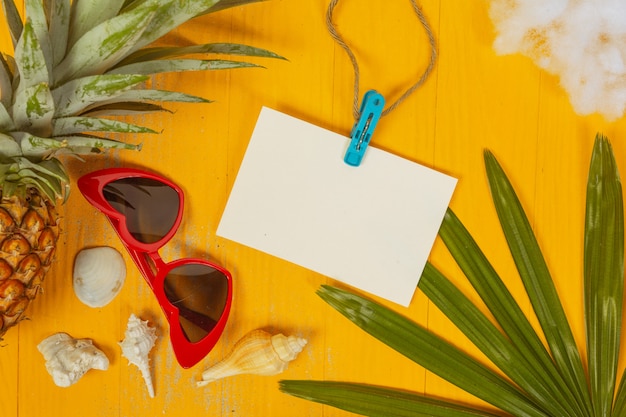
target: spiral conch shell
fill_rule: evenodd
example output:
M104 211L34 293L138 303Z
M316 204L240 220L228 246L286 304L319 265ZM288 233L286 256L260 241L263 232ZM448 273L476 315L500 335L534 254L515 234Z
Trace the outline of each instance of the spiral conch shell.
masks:
M148 326L148 322L140 320L136 315L132 314L129 318L127 328L125 332L125 338L120 344L123 356L128 359L129 364L133 364L138 367L141 372L147 387L150 397L154 399L154 388L152 378L150 363L149 354L153 347L157 338L156 333L156 329Z
M203 372L201 381L196 382L199 387L219 379L240 374L249 374L269 376L281 373L288 367L289 362L293 361L307 343L305 339L293 336L286 336L282 334L273 335L261 329L257 329L245 335L237 342L229 355L220 362Z
M116 249L109 247L104 246L84 249L79 252L75 258L73 274L73 285L74 291L79 300L88 306L96 308L105 306L118 294L124 283L126 275L126 268L124 260L121 254Z
M107 370L109 365L109 361L105 354L93 345L92 339L76 339L65 333L57 333L48 337L38 344L37 348L43 355L46 362L45 366L57 386L62 387L67 387L77 382L89 369Z

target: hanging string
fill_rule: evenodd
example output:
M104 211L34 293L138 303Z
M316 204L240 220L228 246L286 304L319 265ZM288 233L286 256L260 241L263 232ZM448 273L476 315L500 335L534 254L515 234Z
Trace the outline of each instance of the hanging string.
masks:
M433 70L437 57L436 43L434 35L428 22L421 9L415 0L410 0L414 10L428 37L430 46L430 59L427 67L420 77L417 82L410 87L393 103L383 110L381 117L386 115L398 107L403 102L423 84ZM354 69L354 88L353 111L354 118L358 120L360 116L359 94L360 76L360 69L356 58L350 47L346 43L338 32L333 22L333 17L334 9L340 0L331 0L326 13L326 22L328 30L333 38L346 52L351 62Z

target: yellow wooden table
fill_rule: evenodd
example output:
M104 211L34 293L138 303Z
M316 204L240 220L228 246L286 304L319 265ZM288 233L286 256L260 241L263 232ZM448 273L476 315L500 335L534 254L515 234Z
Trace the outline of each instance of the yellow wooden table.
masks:
M334 282L326 277L216 236L216 230L260 109L264 104L347 136L353 122L351 112L353 72L346 55L331 39L324 24L327 0L303 1L271 0L195 19L165 38L168 43L228 41L264 47L285 56L289 61L257 60L268 68L156 77L159 88L175 88L215 100L207 105L171 105L172 113L152 117L144 122L163 134L129 138L144 145L142 152L114 152L102 158L68 162L73 180L94 169L111 166L139 166L158 171L183 186L187 197L185 217L179 232L161 254L168 260L184 256L207 256L234 272L235 302L225 333L215 349L198 365L185 371L176 363L167 336L167 326L156 301L104 217L89 205L76 188L62 209L63 223L56 263L45 281L45 290L28 311L30 319L8 333L0 350L0 417L197 416L344 416L348 413L280 394L277 382L280 378L342 380L396 387L476 404L480 402L391 350L352 325L314 294L321 284ZM488 13L488 1L420 0L438 41L439 57L434 73L423 87L379 124L373 145L460 178L451 205L504 276L524 307L531 310L506 249L490 199L482 162L483 148L491 149L509 174L535 227L582 350L583 345L582 286L582 239L586 174L594 136L600 130L611 138L622 172L626 172L626 119L609 122L598 116L576 116L557 78L538 69L529 59L518 55L496 56L492 47L495 34ZM392 101L424 69L428 55L427 39L407 0L379 1L343 0L335 12L336 25L357 54L362 70L361 91L374 87ZM194 385L204 368L222 358L242 335L255 328L305 337L310 343L284 374L275 377L237 376L199 388ZM95 309L83 305L73 294L71 282L74 257L82 247L110 245L124 253L129 272L121 294L109 305ZM35 346L48 335L61 331L93 340L112 360L108 371L91 371L72 387L55 387ZM162 334L153 353L156 398L149 398L138 369L128 366L118 347L131 312L153 322ZM387 304L479 357L472 346L418 290L409 308ZM437 242L430 259L476 299L441 243ZM8 51L10 43L2 27L2 51Z

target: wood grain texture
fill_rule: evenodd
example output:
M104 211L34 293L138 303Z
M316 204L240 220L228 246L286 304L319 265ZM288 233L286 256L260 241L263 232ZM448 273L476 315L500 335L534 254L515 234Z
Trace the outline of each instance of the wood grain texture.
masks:
M325 28L326 1L271 0L202 17L190 22L164 38L163 44L185 44L189 42L240 42L266 48L286 57L288 61L253 59L267 68L163 75L154 79L159 88L180 90L215 100L212 104L168 106L173 112L150 117L143 121L162 134L128 138L144 144L141 153L115 152L86 162L67 160L73 180L94 169L110 166L137 166L160 172L182 186L187 196L185 218L178 233L161 254L167 260L188 256L209 257L234 272L235 294L233 309L224 336L210 355L193 369L183 370L177 365L167 338L167 325L152 294L104 218L84 200L76 188L62 209L63 223L56 263L45 281L45 293L30 307L30 319L8 333L0 350L0 415L4 417L153 416L314 416L339 417L351 414L280 394L276 383L281 378L343 380L391 386L474 404L483 404L404 358L347 322L314 294L321 284L334 282L318 274L216 236L216 230L261 106L268 106L340 133L348 134L353 122L351 113L353 72L346 54L333 43ZM531 311L507 251L489 195L482 160L483 149L492 150L510 176L535 227L582 350L584 337L582 311L582 241L586 174L595 133L600 130L611 138L621 171L626 173L626 119L608 122L597 116L576 116L557 78L538 69L529 59L518 55L497 56L492 49L494 33L488 14L488 0L462 1L420 0L438 41L439 59L430 80L394 112L381 120L372 144L460 179L451 205L502 274L526 310ZM362 92L374 87L392 101L421 73L428 59L427 39L407 0L384 2L343 0L335 11L335 23L361 64ZM298 335L310 340L304 351L284 374L274 377L243 376L226 379L198 389L194 386L203 369L224 356L241 336L255 328ZM81 248L109 244L123 252L129 268L123 291L110 305L97 309L86 307L72 294L71 279L74 257ZM109 371L92 371L71 388L56 388L35 345L58 330L93 339L112 361ZM128 366L118 347L131 312L157 325L160 335L153 357L156 398L150 400L138 370ZM482 357L418 289L409 309L387 304L472 353ZM449 275L475 300L479 302L439 241L430 260ZM0 46L4 52L12 50L5 26L0 26Z

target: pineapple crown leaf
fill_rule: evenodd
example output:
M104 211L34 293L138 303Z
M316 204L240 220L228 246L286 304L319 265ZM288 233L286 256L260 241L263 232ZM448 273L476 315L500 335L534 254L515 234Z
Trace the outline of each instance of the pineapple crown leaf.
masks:
M54 84L59 85L69 80L88 75L100 74L123 58L139 39L152 20L158 7L158 1L147 1L140 7L107 20L90 30L77 40L67 53L63 60L54 68Z
M3 0L2 4L4 13L6 17L9 28L10 33L14 47L16 46L19 39L21 35L23 28L23 23L18 10L15 4L14 0Z
M111 0L104 3L100 0L25 0L25 19L21 17L14 0L1 0L13 43L14 56L0 54L0 183L3 195L22 194L30 187L36 187L49 198L67 196L67 177L29 167L14 172L4 168L5 164L20 157L39 165L62 154L73 156L102 152L107 149L127 149L140 150L142 146L99 137L96 133L159 133L149 128L128 122L106 119L100 117L168 111L161 102L208 103L206 99L185 93L144 88L151 75L165 72L214 70L261 66L251 63L214 59L182 59L187 56L201 54L224 54L284 59L280 56L264 49L242 45L223 43L167 48L144 48L185 22L200 15L248 3L255 0Z
M188 71L199 71L229 69L256 67L261 67L260 65L244 62L225 60L210 60L188 59L173 59L169 60L161 60L149 61L131 64L116 68L108 72L110 74L143 74L150 75L160 73Z
M38 137L25 132L16 132L11 134L20 144L22 154L28 158L34 160L42 160L50 158L52 155L64 153L83 155L94 153L100 153L106 149L116 149L139 150L142 146L127 143L120 141L85 135L81 135L50 138Z
M88 107L82 114L84 116L96 117L105 116L118 116L139 115L160 112L167 112L172 113L171 111L157 104L142 102L122 101L118 102L111 102L99 103L96 105Z
M54 68L65 56L67 49L70 29L71 11L70 0L56 0L53 2L47 2L48 6L47 14L49 17L49 35L52 58L50 62L50 69ZM84 3L81 1L75 1L71 4L76 7L80 3ZM104 8L106 4L111 3L110 2L101 2L100 9ZM101 10L99 13L91 13L95 16L102 16ZM76 17L73 21L76 27Z
M161 2L158 11L143 32L141 37L134 45L128 53L134 52L152 43L162 37L182 24L192 19L216 4L218 0L202 0L188 1L168 0L170 1ZM147 0L130 1L122 10L122 14L128 13L142 6Z
M5 57L4 54L0 54L0 103L6 108L10 108L13 100L13 93L12 86L13 74Z
M24 195L28 187L35 187L44 193L52 202L58 198L66 198L67 194L67 190L66 186L69 182L69 178L62 164L57 159L52 159L35 163L24 157L7 158L3 163L0 163L0 182L3 196L8 197L14 195Z
M77 114L95 103L101 102L112 98L149 79L147 75L133 74L108 74L104 75L97 75L85 77L70 81L57 88L52 91L56 108L56 116L60 117Z
M273 52L264 49L251 46L233 43L207 43L209 44L194 45L179 47L160 47L144 48L130 55L119 63L116 67L131 64L161 59L168 59L196 54L222 54L244 56L249 56L281 59L285 60L285 58Z
M69 12L71 18L72 24L69 30L68 38L65 43L71 46L86 33L100 24L116 16L119 12L124 4L124 0L107 0L105 3L100 0L74 0L69 7L69 0L60 1L68 6L64 12L65 13ZM93 12L97 9L97 13Z
M214 5L208 9L199 14L202 15L219 11L228 8L235 7L247 4L261 2L266 0L220 0Z
M15 49L15 60L20 79L15 95L17 96L26 89L35 85L43 83L49 83L49 74L46 64L46 60L39 41L32 26L30 19L27 19L21 36ZM16 101L20 99L16 98Z
M14 124L10 114L8 113L7 109L4 104L0 101L0 132L4 131L8 131L15 130L15 124Z
M105 132L128 133L150 133L154 134L158 132L146 127L120 121L94 117L89 117L80 116L76 117L63 117L53 120L52 136L78 134L84 132Z
M31 27L34 34L37 39L39 47L44 57L43 65L48 73L45 81L51 80L51 74L52 66L45 63L52 63L52 47L48 27L48 23L45 6L49 5L49 1L33 0L25 0L25 5L27 20Z

